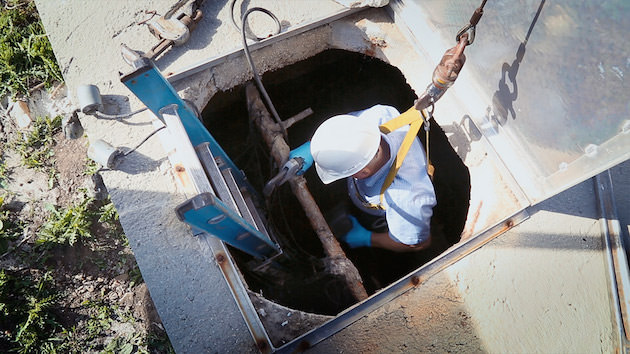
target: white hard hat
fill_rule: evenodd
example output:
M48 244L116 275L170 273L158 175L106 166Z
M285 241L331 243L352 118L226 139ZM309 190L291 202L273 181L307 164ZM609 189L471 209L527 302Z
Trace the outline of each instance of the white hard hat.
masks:
M311 151L317 172L323 183L328 184L336 180L350 176L360 171L370 162L377 152L381 138L380 131L376 122L370 120L349 115L339 115L331 118L322 123L315 132L311 140Z

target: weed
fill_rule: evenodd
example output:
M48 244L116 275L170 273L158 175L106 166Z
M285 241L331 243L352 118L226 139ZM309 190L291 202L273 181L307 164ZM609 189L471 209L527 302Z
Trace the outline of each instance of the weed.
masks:
M97 210L97 216L99 217L98 222L103 223L108 229L108 237L117 237L121 242L123 247L129 247L127 236L123 232L122 227L119 221L119 215L113 203L109 199Z
M47 272L37 279L29 274L23 274L13 273L6 270L0 270L0 319L0 350L15 351L22 353L33 352L39 349L48 348L54 348L55 339L51 335L62 329L51 309L56 304L58 296L54 289L53 280L51 274Z
M142 275L139 268L137 264L129 271L130 285L132 287L136 285L141 284L144 282Z
M9 241L15 241L22 234L24 225L22 221L19 220L8 211L3 209L4 200L4 196L0 196L0 254L4 254L8 250Z
M150 332L147 339L147 346L151 352L164 353L171 354L175 354L175 351L168 337L164 331L159 332L161 333Z
M62 116L57 116L53 118L45 117L37 117L32 129L28 133L21 135L11 143L11 147L17 151L20 155L22 164L27 167L45 172L49 175L49 188L52 188L57 178L57 173L54 167L54 152L52 148L55 145L54 136L61 128Z
M95 301L91 300L85 300L83 305L93 310L93 314L87 321L85 328L88 340L94 339L110 328L113 321L112 316L114 313L113 309L108 306L104 301L100 300Z
M59 209L48 204L47 207L51 212L51 216L40 229L36 243L40 245L61 244L67 244L72 246L78 241L92 238L90 230L92 222L92 216L88 209L93 199L84 197L82 201L67 208Z
M85 163L85 167L84 174L88 176L92 176L99 172L100 168L101 168L99 164L90 158L86 156Z
M6 189L8 185L8 180L9 180L6 162L0 157L0 188L2 189Z
M143 338L138 334L132 336L118 337L114 338L104 349L102 353L112 354L116 353L125 354L137 353L140 354L149 353L145 348L145 342Z
M112 226L116 225L119 219L118 213L113 203L110 200L108 203L103 205L99 210L99 217L98 221L102 223L106 223Z
M2 2L4 6L0 10L0 96L10 93L14 97L20 94L28 95L29 89L41 83L48 87L54 82L63 80L51 46L32 0L9 0Z

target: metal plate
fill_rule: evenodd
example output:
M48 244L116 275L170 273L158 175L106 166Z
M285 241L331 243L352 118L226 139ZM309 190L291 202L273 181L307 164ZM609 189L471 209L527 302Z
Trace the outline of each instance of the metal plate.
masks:
M630 48L623 39L630 30L630 3L623 0L613 0L596 2L563 0L551 2L543 0L494 0L487 2L482 19L477 27L475 43L466 49L467 61L456 83L439 103L439 109L447 109L460 114L468 114L494 147L532 203L539 202L630 158L630 86L627 74L630 69ZM479 0L454 1L432 0L393 0L391 5L395 13L409 28L420 51L436 64L446 49L454 45L456 32L468 22L472 13L481 4Z

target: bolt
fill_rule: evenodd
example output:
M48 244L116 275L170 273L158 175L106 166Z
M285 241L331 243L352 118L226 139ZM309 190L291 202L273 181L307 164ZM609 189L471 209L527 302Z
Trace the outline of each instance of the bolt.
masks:
M221 254L218 254L215 258L218 263L220 264L224 263L226 259L225 255Z
M506 227L510 228L514 226L514 221L511 219L510 219L506 221L505 224Z
M412 276L410 280L413 286L415 286L419 285L420 281L420 277L413 275L415 276Z
M184 172L185 170L185 168L183 166L179 165L178 165L175 167L175 171L179 173Z

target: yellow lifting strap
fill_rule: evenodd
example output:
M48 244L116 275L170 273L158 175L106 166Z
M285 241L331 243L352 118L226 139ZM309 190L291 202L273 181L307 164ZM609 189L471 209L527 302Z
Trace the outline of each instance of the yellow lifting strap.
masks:
M379 209L384 209L383 205L384 193L393 181L401 166L413 142L419 131L422 124L428 116L426 110L419 111L412 106L411 108L397 117L379 126L380 132L387 134L406 125L409 125L409 129L405 136L381 189L380 194L380 201L379 205L370 205ZM429 159L429 131L426 129L426 150L427 172L432 179L434 168Z

